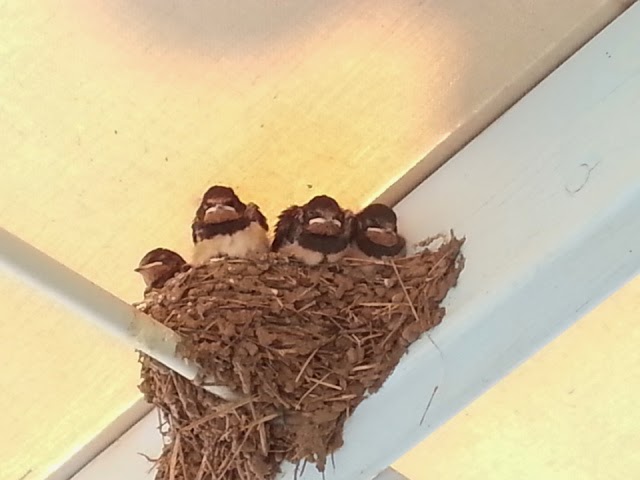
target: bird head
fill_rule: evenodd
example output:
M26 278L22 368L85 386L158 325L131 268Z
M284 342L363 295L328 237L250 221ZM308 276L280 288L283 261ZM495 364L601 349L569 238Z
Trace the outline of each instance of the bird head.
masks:
M401 240L397 230L397 217L394 211L386 205L376 203L368 206L356 215L357 229L357 234L366 238L375 244L385 247L392 247L398 244Z
M138 267L134 269L135 272L140 273L148 289L149 288L161 288L168 279L172 277L187 265L185 260L177 253L164 248L157 248L147 253L141 260Z
M313 197L307 204L302 207L302 217L301 219L303 231L316 235L325 236L339 236L345 229L345 212L333 198L325 195Z
M218 224L239 219L243 216L247 206L238 198L233 189L223 186L213 186L208 189L203 196L201 203L196 213L196 219L205 224Z

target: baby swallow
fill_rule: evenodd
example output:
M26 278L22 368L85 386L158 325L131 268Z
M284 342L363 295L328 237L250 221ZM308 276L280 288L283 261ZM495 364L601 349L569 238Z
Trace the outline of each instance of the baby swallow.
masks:
M188 266L185 260L177 253L164 248L157 248L144 255L135 271L141 274L148 290L152 289L161 288L167 281L184 268Z
M406 240L398 234L397 223L397 217L394 211L386 205L376 203L368 206L356 215L351 246L349 254L357 258L381 259L402 256L406 253Z
M350 212L343 210L335 200L328 196L323 195L315 197L301 207L295 205L282 212L279 217L271 250L293 257L309 265L316 265L323 261L334 262L340 259L346 254L351 234L351 226L352 218Z
M243 258L251 254L265 253L269 251L268 225L265 217L256 205L251 203L245 205L230 187L214 186L207 190L203 197L192 225L192 237L194 245L193 260L193 265L200 265L212 258L226 256L238 258Z

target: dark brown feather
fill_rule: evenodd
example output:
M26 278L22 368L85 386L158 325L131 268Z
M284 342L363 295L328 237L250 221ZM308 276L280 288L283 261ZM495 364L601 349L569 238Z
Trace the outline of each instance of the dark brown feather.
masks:
M252 222L258 222L263 229L268 232L269 228L268 223L266 217L262 213L257 205L253 203L248 203L245 212L245 216Z
M353 236L352 232L355 224L355 218L352 212L348 210L340 211L343 217L344 227L342 233L336 236L321 236L310 233L303 230L299 233L298 242L302 247L311 250L322 253L326 255L338 253L344 251L349 245Z
M230 235L248 227L251 222L248 218L242 217L238 219L215 224L209 224L197 221L192 224L192 228L194 243L207 239L210 239L218 235Z
M286 245L294 242L299 234L301 229L301 222L302 210L298 205L293 205L282 212L279 216L275 229L274 238L271 247L272 252L276 252Z
M323 236L311 234L312 233L302 232L298 238L298 242L301 247L327 255L342 252L347 248L350 242L349 236L343 234L339 236Z
M197 217L197 215L192 222L191 226L192 236L192 240L193 244L197 243L199 241L198 234L198 230L197 226L199 225L199 221Z
M398 236L398 243L392 246L387 247L373 242L361 232L357 232L355 242L357 246L365 255L379 259L385 257L395 257L403 254L406 247L406 241L402 236Z

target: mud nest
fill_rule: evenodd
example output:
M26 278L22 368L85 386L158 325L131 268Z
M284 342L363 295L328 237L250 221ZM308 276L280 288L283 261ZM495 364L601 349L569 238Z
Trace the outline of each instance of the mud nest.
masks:
M162 413L161 431L165 446L156 464L158 480L200 480L209 478L247 480L275 478L283 459L296 464L313 463L323 472L328 456L342 445L342 426L365 396L378 390L412 342L442 321L445 312L440 303L455 284L464 264L460 251L463 241L452 237L437 249L383 263L347 259L338 264L309 267L272 254L254 259L240 260L222 259L179 274L162 288L149 294L139 308L184 336L180 354L199 364L205 373L243 396L241 400L227 403L141 353L142 375L141 391Z

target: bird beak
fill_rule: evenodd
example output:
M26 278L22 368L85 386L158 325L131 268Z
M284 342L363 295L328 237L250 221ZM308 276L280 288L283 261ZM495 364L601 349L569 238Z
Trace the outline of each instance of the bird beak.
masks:
M377 244L382 246L389 247L396 245L398 241L398 237L396 233L393 229L373 227L368 227L365 234L368 239Z
M236 210L232 206L224 205L214 205L207 208L204 215L204 222L211 224L216 224L238 219L240 216Z
M329 219L322 217L318 217L312 219L308 222L307 229L310 233L318 235L333 236L337 235L341 232L342 224L338 219Z
M140 273L154 269L163 265L163 263L159 261L157 261L144 265L140 266L134 269L134 271Z

